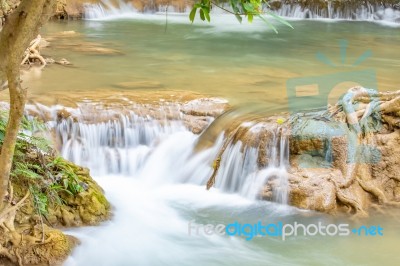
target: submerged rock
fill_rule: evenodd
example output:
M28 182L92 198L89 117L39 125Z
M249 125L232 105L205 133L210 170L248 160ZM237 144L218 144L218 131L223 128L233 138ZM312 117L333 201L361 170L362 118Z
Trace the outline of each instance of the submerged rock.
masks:
M115 49L103 47L96 46L98 45L96 44L91 45L86 43L83 46L73 47L73 51L74 50L78 52L81 52L89 54L100 55L120 55L124 54L120 51Z
M181 110L185 114L186 114L194 116L209 116L216 117L222 113L227 109L228 105L228 101L224 99L220 98L199 98L201 99L197 99L184 103Z
M201 133L211 122L216 117L229 108L228 102L224 99L209 97L196 93L188 91L160 90L124 90L111 88L92 91L79 92L72 94L67 98L63 92L59 96L55 93L48 102L44 97L36 98L32 98L33 104L26 105L28 113L45 121L59 121L64 120L67 122L95 124L106 123L113 121L124 123L123 120L139 120L130 122L134 123L139 121L158 122L161 126L175 121L181 123L193 132L197 134ZM133 83L135 85L157 85L160 83L155 82L147 84L140 81ZM60 99L59 105L46 106L55 99ZM121 84L131 86L132 82L128 84Z
M55 61L56 64L63 65L72 65L67 59L63 58L57 61Z
M131 81L127 82L121 82L116 84L115 87L121 88L124 89L159 89L163 87L162 83L155 81Z

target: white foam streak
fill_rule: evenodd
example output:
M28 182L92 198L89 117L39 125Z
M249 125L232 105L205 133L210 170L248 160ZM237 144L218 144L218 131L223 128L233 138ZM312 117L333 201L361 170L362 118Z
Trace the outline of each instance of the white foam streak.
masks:
M182 122L177 120L158 120L147 117L143 118L132 112L126 115L120 115L113 120L94 122L97 120L92 118L93 122L79 121L71 117L59 119L53 122L57 140L62 156L78 164L90 168L93 174L98 175L118 174L133 177L153 186L157 186L174 183L190 183L205 186L213 172L212 165L223 146L224 140L223 132L211 148L195 153L194 148L199 137L186 129ZM237 193L249 199L257 199L265 183L271 178L280 179L279 191L275 193L277 202L286 203L287 193L286 169L288 160L287 141L279 129L272 129L264 128L272 131L273 138L266 147L243 147L243 142L230 143L226 148L221 158L221 162L216 179L215 187L225 192L232 193ZM263 169L259 167L259 149L264 149L269 163ZM254 134L261 130L259 124L254 125L246 124Z
M246 240L235 237L188 235L188 221L200 219L208 212L222 214L229 210L244 210L258 206L260 202L255 200L269 178L284 176L286 169L287 153L279 151L286 148L287 143L279 129L270 145L260 148L269 150L270 164L260 170L258 166L258 148L246 147L239 141L228 146L221 161L221 166L215 187L207 192L205 185L212 172L212 164L224 144L224 133L220 134L212 147L196 153L194 149L199 137L186 129L180 121L155 120L149 117L144 118L131 113L110 121L96 122L78 121L71 118L57 119L53 122L63 155L74 162L88 166L101 186L105 189L106 195L114 207L112 220L99 227L78 229L67 231L79 238L82 243L64 265L69 266L92 265L129 265L133 262L137 265L176 265L178 257L181 265L217 265L221 256L228 265L236 265L239 260L254 264L265 263L276 264L282 260L282 256L254 247ZM269 203L262 203L270 206L269 215L289 214L292 210Z
M72 118L62 119L56 126L56 133L57 141L61 146L61 152L62 156L73 161L78 164L88 167L96 174L119 173L134 175L143 163L145 158L150 151L150 147L165 135L186 130L183 124L179 121L165 121L161 123L155 120L141 117L131 113L131 115L121 115L119 119L96 123L89 124L76 121Z
M335 22L344 20L349 21L355 20L360 21L370 21L379 23L386 26L392 26L396 27L400 26L400 11L394 9L381 6L368 5L359 7L354 10L354 7L334 10L331 2L328 2L328 8L311 10L307 8L303 8L299 5L293 4L282 4L281 8L273 12L282 17L289 20L309 19ZM149 13L143 13L139 12L133 7L131 3L120 0L117 5L113 5L109 0L104 0L99 4L87 4L85 8L85 19L92 20L111 20L126 19L149 20L155 22L165 23L166 17L165 12L157 12L161 10L165 11L165 7L161 6ZM257 19L251 24L247 23L238 23L235 17L220 9L214 8L212 12L212 18L211 23L202 23L198 17L195 21L195 25L212 26L206 30L213 32L213 29L218 29L218 32L245 31L264 31L271 30L270 27L266 27L262 21ZM168 7L168 23L188 23L188 13L191 8L187 7L185 12L181 13L174 12L173 7ZM229 5L225 8L230 9Z
M101 226L82 229L69 230L68 232L78 237L82 242L65 264L66 266L96 265L101 266L116 265L120 266L127 265L193 265L218 265L218 257L223 257L225 262L231 265L237 265L237 259L256 264L267 261L275 265L280 259L280 255L271 253L253 246L247 241L235 237L227 238L216 235L207 237L201 235L197 236L194 231L188 236L188 219L181 217L179 213L171 207L169 203L180 204L183 208L195 209L208 208L212 206L224 206L224 208L249 208L253 203L236 195L223 194L216 191L207 191L201 187L193 185L183 185L165 186L154 189L143 184L140 180L115 176L108 176L97 179L101 185L107 189L107 196L111 202L117 206L111 221Z

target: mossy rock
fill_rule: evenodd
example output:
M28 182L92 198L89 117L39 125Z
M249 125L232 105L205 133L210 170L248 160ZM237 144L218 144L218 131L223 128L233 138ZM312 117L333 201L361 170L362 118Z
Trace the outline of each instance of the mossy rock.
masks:
M63 163L67 163L78 177L80 182L84 188L82 191L74 195L66 192L61 192L58 194L63 204L49 203L48 208L48 212L44 217L44 221L50 226L64 226L69 227L74 226L95 225L110 218L110 205L105 196L103 190L91 176L89 170L86 168L81 167L65 160ZM38 215L33 203L32 197L18 212L16 218L16 222L20 224L35 223L40 218ZM21 179L16 179L12 181L16 197L22 198L28 189L28 184Z

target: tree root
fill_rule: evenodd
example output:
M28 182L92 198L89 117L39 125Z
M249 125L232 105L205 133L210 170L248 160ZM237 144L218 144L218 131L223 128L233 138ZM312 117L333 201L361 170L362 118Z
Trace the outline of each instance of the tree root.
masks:
M367 215L367 214L363 209L360 202L355 199L351 198L345 194L343 190L349 188L353 183L354 185L355 179L353 178L343 183L339 183L335 180L330 178L331 184L332 182L335 187L336 193L336 198L343 204L349 208L347 212L349 213L353 210L355 214L363 216Z
M34 236L24 235L16 231L14 224L16 212L24 203L29 196L31 191L28 190L24 197L18 202L14 204L13 192L13 188L10 182L9 188L9 192L7 201L0 212L0 227L3 231L1 239L3 243L0 243L0 255L9 259L10 261L19 265L23 265L23 261L19 251L20 247L39 243L42 241ZM46 239L48 240L44 243L48 243L51 239Z
M382 117L383 121L387 123L388 124L390 129L393 130L393 128L397 128L400 127L400 118L387 115L382 115Z
M335 185L337 188L338 189L345 189L350 187L355 182L355 178L358 168L358 164L349 164L346 169L346 170L344 174L345 178L344 181L339 184L336 183L336 181L334 181Z
M372 184L371 185L371 181L366 181L359 177L357 177L357 180L363 190L369 193L378 199L378 203L381 204L385 204L388 202L385 195L382 190Z
M10 185L10 190L8 198L9 198L7 202L3 208L0 212L0 226L3 230L8 231L15 231L14 224L14 220L16 212L19 209L30 194L29 189L27 192L25 196L17 203L13 206L12 207L13 201L13 188L11 184Z
M46 65L46 63L45 59L41 56L39 51L39 47L41 40L41 35L39 35L33 40L32 40L28 48L26 49L23 60L22 59L21 65L28 64L30 64L30 62L36 60L36 59L39 60L42 65Z
M355 148L361 143L368 139L369 134L365 134L369 131L367 119L375 113L375 118L387 123L391 128L400 126L400 120L397 116L400 109L400 91L392 92L378 92L374 90L367 89L360 87L354 87L345 94L341 102L336 105L329 110L332 116L339 116L342 110L345 115L349 129L357 134L357 143ZM365 214L360 202L354 199L347 197L341 190L348 188L356 181L364 191L370 194L377 199L379 205L389 205L400 206L399 202L388 201L384 192L374 184L371 175L371 168L367 165L360 165L361 162L355 162L355 164L348 165L346 170L341 172L346 176L344 183L338 183L333 180L337 190L337 197L339 201L355 210L356 213ZM394 115L388 115L394 113Z
M365 130L367 118L376 112L380 115L391 113L396 113L400 111L400 91L392 92L379 92L375 90L368 89L361 87L353 87L343 97L342 101L338 103L335 107L331 108L330 112L335 116L342 107L345 114L347 122L350 128L358 134ZM386 118L385 121L392 125L399 125L398 119L391 119ZM355 102L362 103L362 104L358 109L352 104Z
M337 190L336 193L337 199L345 205L349 207L350 207L350 209L354 210L355 214L359 216L367 216L367 214L363 209L360 202L345 195L343 191L341 190Z

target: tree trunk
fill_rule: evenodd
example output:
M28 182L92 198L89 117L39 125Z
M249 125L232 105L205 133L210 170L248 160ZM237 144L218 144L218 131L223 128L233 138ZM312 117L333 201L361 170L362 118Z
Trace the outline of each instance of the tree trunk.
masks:
M4 198L7 192L10 174L17 136L22 118L24 113L24 108L26 100L27 90L22 88L19 76L19 69L22 57L31 40L37 36L40 26L54 13L56 5L56 0L23 0L18 7L8 16L0 35L0 84L7 79L10 95L10 109L8 122L0 155L0 211L4 204Z

